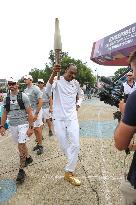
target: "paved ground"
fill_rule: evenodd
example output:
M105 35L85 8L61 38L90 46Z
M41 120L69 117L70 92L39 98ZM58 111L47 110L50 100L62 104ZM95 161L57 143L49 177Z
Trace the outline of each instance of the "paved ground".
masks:
M114 148L113 135L113 129L116 123L113 119L112 114L115 108L98 101L98 99L93 99L90 101L85 101L79 112L80 130L81 153L80 151L79 161L76 172L82 183L81 187L74 187L67 182L64 181L63 176L63 168L66 162L65 157L59 149L55 136L49 138L47 135L47 127L44 131L44 144L45 150L43 156L37 156L35 152L30 151L36 142L33 136L28 144L28 146L31 154L34 160L33 164L27 168L26 167L27 178L23 185L17 186L16 193L7 201L2 204L7 205L83 205L119 205L121 202L121 194L119 190L120 182L121 182L124 170L123 163L125 154L123 152L119 152ZM0 180L15 179L18 171L18 153L7 132L7 136L0 139ZM102 129L102 122L104 124L106 132ZM90 125L93 125L92 129L94 128L95 132L90 129ZM86 128L84 127L87 123L91 123ZM107 123L108 128L105 127ZM87 135L83 134L87 132ZM1 189L0 194L2 194Z

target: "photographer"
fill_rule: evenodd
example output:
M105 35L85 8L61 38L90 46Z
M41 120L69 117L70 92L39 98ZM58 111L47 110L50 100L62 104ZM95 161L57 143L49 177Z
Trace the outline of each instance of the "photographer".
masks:
M134 80L134 77L132 72L128 72L127 75L127 81L123 83L122 84L120 90L123 94L124 96L124 100L120 101L119 108L122 114L124 113L124 112L126 101L128 97L132 92L136 90L136 84Z
M135 145L133 146L133 144L130 145L130 143L132 139L136 129L136 91L134 91L128 98L126 104L123 118L120 122L115 131L114 137L115 141L115 145L117 149L121 151L124 150L128 149L128 146L131 147L129 146L133 147L131 149L136 150ZM136 202L136 152L135 150L133 158L126 181L123 184L122 182L121 189L123 194L125 198L125 200L124 204L127 205L134 205ZM136 52L135 50L129 58L129 64L130 64L133 71L133 76L136 77Z

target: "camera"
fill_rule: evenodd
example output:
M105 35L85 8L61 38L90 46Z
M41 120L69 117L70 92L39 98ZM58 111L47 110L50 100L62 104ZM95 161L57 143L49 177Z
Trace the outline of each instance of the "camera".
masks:
M130 70L131 72L131 68L130 67L126 68L125 72L124 72L116 78L113 80L108 80L110 79L105 77L100 80L104 83L103 88L102 87L100 91L99 89L99 95L100 101L104 101L103 102L112 106L114 106L118 108L119 107L119 103L122 99L126 100L127 96L125 96L123 92L120 89L122 83L126 81L126 77L125 74L129 72ZM121 112L119 111L117 111L113 113L113 117L114 119L118 119L119 122L121 119Z
M118 109L118 105L121 99L123 99L123 97L124 97L122 92L118 90L114 89L114 87L110 88L112 87L106 87L106 88L104 87L99 93L100 102L101 101L105 101L103 102L112 106L116 106Z

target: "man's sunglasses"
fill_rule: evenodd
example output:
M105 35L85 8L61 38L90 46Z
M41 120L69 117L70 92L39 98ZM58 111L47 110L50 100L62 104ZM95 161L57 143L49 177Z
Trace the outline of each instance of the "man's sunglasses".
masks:
M44 83L39 81L38 84L44 84Z
M9 85L7 86L12 86L16 85L16 82L12 82L7 84Z
M126 76L132 77L134 75L128 75Z

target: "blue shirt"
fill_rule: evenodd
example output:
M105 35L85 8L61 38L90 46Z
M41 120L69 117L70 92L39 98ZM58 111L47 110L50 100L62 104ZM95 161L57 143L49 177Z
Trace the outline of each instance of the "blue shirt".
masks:
M136 126L136 91L135 91L131 94L130 95L127 100L125 109L124 116L122 121L126 124L132 126Z
M0 102L0 117L2 117L3 111L3 102Z

